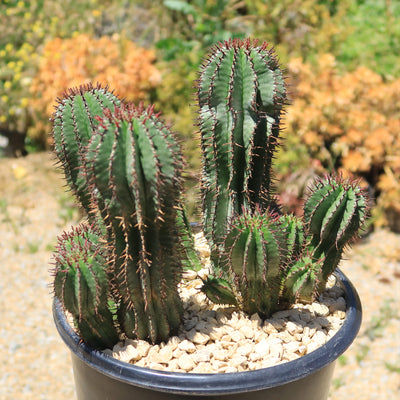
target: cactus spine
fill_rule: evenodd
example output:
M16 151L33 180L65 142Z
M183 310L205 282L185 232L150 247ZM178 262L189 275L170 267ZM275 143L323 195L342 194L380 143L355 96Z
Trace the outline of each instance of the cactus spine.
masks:
M199 118L203 157L203 170L202 189L204 218L203 223L206 236L215 251L222 243L232 216L242 213L242 209L254 211L256 205L264 210L272 203L271 187L271 169L272 155L277 143L281 111L286 99L286 94L283 76L273 51L264 44L257 46L257 41L245 40L233 40L218 45L211 50L209 59L203 64L198 86Z

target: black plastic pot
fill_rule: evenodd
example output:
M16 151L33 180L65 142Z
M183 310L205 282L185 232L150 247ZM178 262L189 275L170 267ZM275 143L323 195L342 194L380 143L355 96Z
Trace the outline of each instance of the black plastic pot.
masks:
M343 285L347 304L346 320L336 335L320 348L298 359L276 366L253 371L221 374L200 374L165 372L139 367L116 360L80 342L80 338L72 331L58 302L54 302L53 312L56 325L60 335L71 351L76 390L78 400L191 400L200 398L230 400L284 400L288 399L305 400L322 400L327 399L336 359L348 348L355 338L360 328L362 311L358 294L350 282L342 272L337 271L337 276Z

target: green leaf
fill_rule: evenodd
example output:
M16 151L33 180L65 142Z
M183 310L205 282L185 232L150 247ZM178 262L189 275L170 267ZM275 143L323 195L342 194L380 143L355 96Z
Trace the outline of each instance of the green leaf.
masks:
M181 12L187 15L188 14L195 14L196 12L195 8L190 4L184 1L178 0L165 0L164 2L164 6L171 10Z

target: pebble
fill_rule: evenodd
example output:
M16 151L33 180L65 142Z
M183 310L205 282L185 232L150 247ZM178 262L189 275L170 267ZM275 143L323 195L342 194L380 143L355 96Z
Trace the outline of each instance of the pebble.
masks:
M262 358L269 354L270 345L268 342L264 341L256 344L254 348L254 352Z
M243 325L239 330L240 333L244 335L245 338L249 339L254 337L254 330L251 326Z
M192 330L186 333L186 337L187 339L195 344L203 345L207 343L210 339L210 337L204 333Z
M194 353L193 354L193 360L197 363L210 361L211 356L211 352L209 349L205 348L198 350Z
M171 360L173 353L172 347L170 346L166 346L160 349L160 350L155 357L154 361L155 361L161 364L166 364Z
M254 350L254 346L255 347L253 343L245 343L247 344L240 345L238 348L237 354L248 357Z
M329 315L329 309L326 305L318 303L313 303L311 308L317 316L325 317Z
M196 365L191 355L187 354L183 354L178 360L178 364L181 369L187 372L192 370L195 366Z
M299 333L303 331L303 327L302 326L291 321L288 321L286 324L286 330L291 334Z
M188 340L183 340L182 342L178 344L178 348L183 351L188 353L192 353L196 351L196 347L194 343Z

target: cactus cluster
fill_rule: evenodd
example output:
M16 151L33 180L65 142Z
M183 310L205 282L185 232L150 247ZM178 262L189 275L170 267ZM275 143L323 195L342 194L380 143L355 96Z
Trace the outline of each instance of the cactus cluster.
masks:
M130 337L138 337L155 342L167 339L180 326L182 307L177 287L181 277L181 261L182 245L179 234L182 229L177 215L182 213L180 206L182 161L179 146L171 133L151 107L146 108L142 105L124 104L104 87L88 85L71 91L61 100L53 118L55 150L62 164L69 186L87 212L88 223L97 225L102 236L103 247L107 249L107 258L88 270L87 274L94 273L102 265L104 275L108 279L96 280L98 290L108 294L117 309L114 326L116 330ZM84 313L79 309L69 307L67 298L83 291L79 281L66 280L70 286L63 284L65 267L62 262L67 256L60 258L60 254L79 251L64 243L69 240L68 235L61 238L60 249L56 254L55 279L55 294L62 299L66 309L72 313L77 321L78 330L87 341L97 346L81 327L94 325L98 313ZM70 233L73 238L83 236L79 229ZM106 310L109 299L102 298ZM86 246L84 250L88 253L95 250ZM85 259L95 255L86 254ZM81 263L75 268L83 269ZM71 291L64 290L68 286Z
M257 313L265 318L277 310L289 306L298 300L310 303L324 289L328 278L334 271L340 261L344 248L356 235L365 220L367 209L367 201L364 192L353 182L337 176L326 177L315 182L305 203L303 218L282 214L274 196L271 169L275 150L278 144L281 117L286 100L286 88L283 75L273 51L264 44L258 46L257 41L247 40L234 40L217 45L212 51L209 59L203 64L198 87L198 100L200 108L199 125L203 150L203 176L202 187L204 222L204 231L211 247L212 260L216 274L206 280L203 290L211 300L228 304L237 305L247 313Z
M61 98L53 117L54 148L71 189L87 214L87 222L60 237L54 260L54 293L71 315L82 338L94 347L110 347L122 336L145 339L155 343L165 340L179 329L183 310L177 287L185 267L200 268L200 260L194 249L189 223L183 207L181 177L183 161L177 140L152 108L125 103L104 86L85 85L68 92ZM199 125L203 160L202 181L203 229L211 248L212 273L204 282L203 290L212 302L234 305L250 314L256 313L264 317L299 300L312 301L323 289L329 276L333 273L347 244L353 239L364 222L367 210L367 200L363 191L353 182L336 175L316 181L305 204L303 218L283 214L274 194L272 168L274 152L279 142L280 122L287 100L285 79L273 50L254 40L229 40L214 47L202 66L198 82Z

